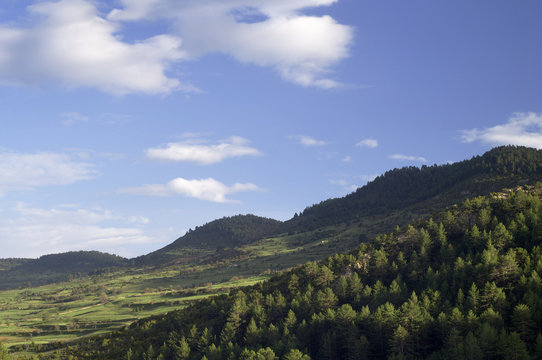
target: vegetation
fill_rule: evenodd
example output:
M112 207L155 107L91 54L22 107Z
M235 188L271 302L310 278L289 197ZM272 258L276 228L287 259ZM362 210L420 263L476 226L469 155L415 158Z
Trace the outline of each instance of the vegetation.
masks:
M469 197L485 195L503 188L527 183L534 184L534 182L542 180L542 151L531 148L511 146L502 146L493 149L481 156L476 156L471 159L451 164L416 167L406 167L389 171L352 193L342 198L327 200L304 210L302 214L290 220L285 224L286 228L297 230L304 229L312 229L335 223L356 221L364 217L387 213L414 205L436 197L433 201L442 207L457 203Z
M44 255L37 259L5 259L0 262L3 267L0 271L0 289L11 288L15 288L29 284L39 285L67 280L70 277L86 275L91 272L99 272L106 268L124 266L128 264L128 260L119 256L95 251L78 251L56 254Z
M379 237L349 253L335 255L320 263L310 262L290 272L274 276L270 281L198 302L183 310L138 321L127 328L107 335L71 344L69 348L63 348L59 356L77 359L121 359L130 354L130 359L276 359L306 358L321 359L410 359L419 358L442 359L526 359L542 357L542 246L542 184L532 187L467 200L460 206Z
M106 358L117 359L220 358L296 359L359 358L462 358L479 347L488 359L523 357L503 351L517 345L534 357L542 346L540 304L535 304L536 289L526 298L533 270L542 275L538 256L542 225L539 215L539 186L482 199L475 196L542 180L542 151L510 146L495 149L479 157L450 165L392 170L344 198L323 201L284 223L251 215L223 218L194 229L168 246L146 256L131 260L95 252L78 252L45 256L39 259L0 259L0 286L19 289L0 292L0 340L20 356L42 353L44 358ZM525 337L512 322L516 306L528 305L530 337ZM492 342L502 345L488 349L481 331L485 323L493 328L483 330L497 336ZM486 283L501 301L487 305ZM435 215L426 222L419 220L462 201L463 205ZM275 273L294 268L292 272L273 277L270 282L259 284ZM478 297L476 309L468 304L470 292ZM258 285L227 294L231 289L254 284ZM409 306L421 320L405 314ZM454 343L458 353L448 354ZM334 255L355 248L355 252ZM411 222L411 227L395 228ZM322 264L313 262L328 257ZM506 240L498 246L497 238ZM490 254L493 260L484 264Z
M186 248L195 247L204 247L219 252L227 248L232 248L250 243L276 233L281 222L276 220L260 217L253 215L238 215L231 217L225 217L195 228L195 230L189 230L186 234L167 246L150 254L135 259L137 264L163 264L164 262L173 261L186 255L183 253Z

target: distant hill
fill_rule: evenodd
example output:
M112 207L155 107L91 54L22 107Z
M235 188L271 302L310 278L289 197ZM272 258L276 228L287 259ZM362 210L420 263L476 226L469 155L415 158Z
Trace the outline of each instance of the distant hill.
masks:
M308 207L300 214L285 222L281 222L252 215L241 215L219 219L196 228L166 247L136 259L136 264L155 265L168 264L176 259L180 261L200 261L225 248L230 248L229 252L217 256L225 257L238 255L232 248L254 242L266 237L290 233L307 233L343 224L359 223L357 239L366 239L379 233L389 231L395 226L407 223L414 218L442 210L469 197L483 195L516 185L533 184L538 181L542 181L542 151L531 148L512 146L502 146L493 149L480 156L450 164L416 167L406 167L388 171L354 192L344 197L325 200L318 204ZM194 254L189 248L208 249L202 253ZM362 224L368 219L372 219L370 228Z
M304 231L344 222L356 221L363 217L377 215L404 208L433 199L432 204L424 204L436 207L427 212L435 211L473 196L482 195L519 184L531 184L542 179L542 151L531 148L512 146L503 146L492 149L481 156L476 156L470 159L450 164L416 167L406 167L388 171L354 192L342 198L329 199L307 208L299 215L286 222L282 228L286 231Z
M149 264L157 261L161 262L171 260L184 255L181 251L188 247L202 247L217 251L247 244L277 232L282 222L276 220L252 215L236 215L238 216L226 217L213 221L189 231L184 235L165 247L147 255L136 259L136 263L141 264Z
M26 286L30 283L32 286L67 280L69 275L75 276L86 275L91 272L106 268L124 266L128 264L128 260L120 256L94 251L78 251L56 254L44 255L37 259L14 259L10 262L20 263L18 265L9 267L2 267L6 270L0 270L0 289L11 288L22 286ZM8 262L9 259L0 260L0 265Z
M70 274L87 273L104 267L119 266L130 264L139 265L162 266L181 262L185 264L197 264L235 258L241 255L237 248L271 237L279 237L292 248L296 248L298 243L310 244L312 239L321 237L338 241L315 253L309 245L307 252L293 251L283 254L288 260L275 259L274 263L288 266L317 258L314 254L328 255L341 249L351 248L383 232L391 231L396 225L405 224L417 217L426 216L471 197L488 194L509 187L534 183L542 180L542 151L525 147L501 146L467 160L451 164L416 167L406 167L389 171L345 197L326 200L316 205L308 207L300 214L285 222L251 215L240 215L218 219L197 227L167 246L151 253L128 261L111 255L93 255L83 252L45 256L37 260L0 260L0 288L25 285L30 281L34 284L63 280Z
M6 270L8 270L14 267L16 267L30 261L32 261L32 259L22 258L3 258L5 259L0 259L0 272Z
M348 253L334 255L321 262L310 262L255 286L237 289L228 294L202 300L185 309L141 320L116 332L60 346L64 358L85 359L119 359L126 354L132 359L344 359L542 359L542 236L542 183L466 200L460 205L371 240Z

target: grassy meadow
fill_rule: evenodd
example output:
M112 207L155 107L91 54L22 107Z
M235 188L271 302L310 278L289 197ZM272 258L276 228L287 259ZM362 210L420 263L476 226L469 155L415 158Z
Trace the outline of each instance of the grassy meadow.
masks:
M0 291L0 341L12 351L24 353L29 344L45 344L51 342L68 342L75 339L111 331L142 318L179 309L191 302L205 297L228 292L231 288L252 285L265 280L274 272L293 267L310 260L323 258L339 251L351 248L359 243L359 225L333 227L308 233L291 234L263 239L245 246L224 251L224 256L205 249L185 248L182 252L185 256L178 261L161 268L151 267L139 267L121 268L97 275L76 278L70 277L70 281L40 286Z

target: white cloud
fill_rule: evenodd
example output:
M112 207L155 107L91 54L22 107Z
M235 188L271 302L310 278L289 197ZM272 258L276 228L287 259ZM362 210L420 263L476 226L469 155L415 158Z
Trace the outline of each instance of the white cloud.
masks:
M345 156L342 160L342 162L348 163L352 161L351 157L349 156Z
M63 119L63 124L66 126L70 126L78 122L86 122L88 121L88 117L80 114L76 112L65 112L60 115Z
M185 161L199 163L197 164L207 165L220 162L228 158L234 157L251 156L257 156L262 154L257 149L246 145L249 141L239 136L233 136L228 139L221 141L216 144L210 145L204 144L204 141L197 139L192 139L180 142L170 143L165 147L159 148L150 148L145 151L147 157L156 160L181 162Z
M164 73L171 63L184 57L180 49L181 42L178 37L169 35L159 35L134 43L123 42L117 24L100 16L96 8L89 0L62 0L54 2L40 2L27 8L34 21L33 27L16 28L0 24L0 83L9 84L20 84L50 82L56 82L70 88L77 87L93 87L109 93L122 94L137 92L146 93L167 93L181 85L177 79L168 78Z
M350 176L346 175L341 178L329 180L332 185L336 185L341 187L343 192L348 193L355 191L360 187L373 180L378 176L376 175L364 175Z
M91 164L73 160L70 155L59 153L46 153L48 152L30 154L7 152L0 152L0 195L8 191L15 190L31 190L37 187L55 185L68 185L83 180L87 180L95 176L96 172Z
M425 163L428 160L424 157L419 156L415 156L400 154L395 154L389 156L391 159L402 160L412 161L421 162Z
M378 147L379 144L377 140L375 139L368 138L360 141L355 145L358 147L363 147L374 148Z
M80 250L96 250L113 252L120 247L153 242L150 238L145 235L143 229L132 224L146 224L149 220L143 217L128 217L116 216L107 210L99 209L85 209L74 206L60 206L50 209L30 208L21 203L14 210L18 217L0 222L0 236L2 240L3 254L12 257L36 257L44 254ZM107 225L112 222L121 223L121 226ZM122 223L132 225L123 227Z
M328 76L332 66L347 57L353 36L353 28L338 23L329 16L309 16L301 13L303 9L331 5L338 0L219 0L193 1L163 0L120 0L121 5L117 10L105 2L99 2L102 9L110 12L106 17L99 13L95 0L74 0L42 1L34 0L35 4L27 8L27 17L20 17L21 26L14 22L0 24L0 84L30 84L50 82L59 83L69 88L88 87L115 94L139 93L164 94L176 89L199 92L198 88L167 74L170 68L181 61L192 60L207 54L220 53L229 55L239 61L273 69L285 79L299 85L332 88L342 85ZM168 24L168 32L131 42L123 40L138 23L153 21Z
M305 146L322 146L327 145L327 142L315 139L313 137L302 135L299 135L295 136L290 136L290 138L294 138L298 140L299 144L301 144Z
M331 5L338 0L214 0L203 1L153 0L121 0L123 8L112 10L107 19L119 21L136 21L152 19L168 19L174 23L180 36L183 40L183 50L190 56L195 57L215 52L228 54L240 61L275 69L284 79L303 86L314 86L324 88L338 87L339 83L324 76L331 66L348 56L349 48L353 35L352 27L339 24L329 16L307 16L300 13L305 8Z
M470 142L479 141L485 144L496 145L519 145L542 149L542 114L531 112L527 113L517 112L512 115L505 124L498 125L480 130L478 129L464 130L461 137L463 142L472 143Z
M166 196L181 195L197 199L221 203L230 203L239 201L227 198L228 195L239 192L262 190L253 183L236 183L231 186L228 186L212 178L190 180L179 177L174 179L165 185L159 184L149 184L138 187L124 188L119 190L120 193L159 196Z

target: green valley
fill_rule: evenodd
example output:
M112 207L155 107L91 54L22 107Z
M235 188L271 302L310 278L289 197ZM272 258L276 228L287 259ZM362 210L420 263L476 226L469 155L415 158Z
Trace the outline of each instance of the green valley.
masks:
M77 252L44 256L38 259L2 259L0 263L0 325L0 340L17 357L33 356L119 359L117 351L132 350L133 358L173 358L172 348L186 343L191 348L189 358L237 358L269 348L282 359L295 349L314 358L328 358L312 342L329 345L328 353L343 354L345 358L362 358L360 354L378 358L414 358L444 351L425 344L412 350L412 328L399 321L400 311L416 291L416 300L434 308L430 328L435 328L440 311L449 319L455 306L467 317L469 308L456 302L459 289L466 300L473 281L480 291L485 285L484 278L476 278L474 273L489 236L492 240L498 223L504 223L515 240L519 233L523 239L536 231L539 189L531 186L542 180L542 152L529 148L506 146L458 163L418 168L411 167L389 171L350 195L311 206L284 223L248 214L222 218L196 228L165 247L133 260L96 252ZM240 295L246 304L261 304L263 309L246 309L236 321L233 333L226 342L222 336L232 305ZM515 305L526 303L495 279L496 286L503 289L513 304L499 314L505 326L493 327L511 337L510 319ZM476 247L468 247L469 229L465 230L465 213L469 214L468 225L472 226L485 208L491 214L489 221L479 228L481 239ZM349 311L348 328L355 325L356 344L342 344L336 337L345 329L334 323L339 311ZM409 350L392 353L381 348L389 345L395 331L407 331L403 345ZM514 210L531 217L526 230L510 229L511 218L518 216ZM469 331L479 340L478 327L462 325L455 340L464 347ZM185 325L178 326L181 317L183 323L195 325L200 337L204 328L208 329L204 346L198 344ZM297 290L307 293L308 309L294 308L301 300L290 286L296 276L298 280ZM441 265L446 267L446 291L425 276L442 272ZM433 224L442 224L447 235L445 244L437 242L439 228L423 222L431 215ZM470 266L463 280L454 278L458 259ZM376 325L373 315L390 310L393 321ZM360 280L359 290L339 290L356 274ZM263 330L253 341L245 342L247 328L255 326ZM523 185L517 194L504 193L501 197L476 198ZM152 338L153 356L139 343L142 338ZM422 248L418 241L422 226L429 235L428 243ZM325 334L311 326L329 326L322 324L335 324L331 333ZM284 324L291 310L298 321L285 329ZM528 244L516 244L528 252L535 251L535 238ZM497 264L512 245L508 244L498 249ZM534 340L521 338L528 351L534 353ZM161 328L177 333L171 344ZM376 341L362 329L382 334ZM441 333L438 343L443 347L449 335ZM451 263L436 264L427 256L446 261ZM275 301L287 303L274 311ZM316 275L307 273L307 266L315 268ZM426 290L430 284L441 295ZM475 314L479 318L485 309L481 306ZM326 307L313 302L320 301L330 301ZM375 254L380 254L381 262L375 263ZM259 321L254 311L263 312ZM524 192L525 204L518 202ZM274 343L262 341L267 335ZM522 267L526 277L533 275ZM396 293L391 299L393 281ZM315 277L323 276L322 284Z

